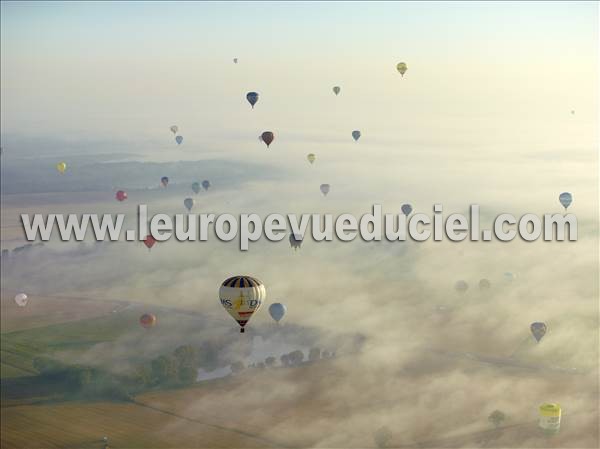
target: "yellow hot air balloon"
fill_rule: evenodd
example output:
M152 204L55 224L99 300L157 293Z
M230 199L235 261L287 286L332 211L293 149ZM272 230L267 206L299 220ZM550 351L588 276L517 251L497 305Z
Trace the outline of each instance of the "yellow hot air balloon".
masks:
M403 76L401 77L403 77L407 70L407 66L406 63L402 62L399 62L396 67L398 72Z
M545 433L549 434L553 434L558 432L560 428L561 414L561 408L559 404L553 403L544 403L539 408L539 426Z
M64 174L67 168L67 164L64 162L60 162L56 165L56 169L62 174Z
M316 159L316 155L312 153L311 153L307 155L307 159L311 165L313 164Z

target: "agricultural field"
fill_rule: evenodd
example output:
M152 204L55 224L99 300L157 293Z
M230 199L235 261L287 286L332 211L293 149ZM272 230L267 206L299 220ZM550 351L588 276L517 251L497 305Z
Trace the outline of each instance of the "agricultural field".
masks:
M29 295L30 299L27 307L18 307L13 300L16 292L3 290L0 302L0 324L3 334L11 333L17 331L48 326L55 324L81 320L108 315L114 310L119 308L119 304L106 301L96 301L81 297L80 298L40 295Z
M276 447L265 440L225 428L190 420L134 404L102 403L69 403L53 405L6 407L2 408L2 430L0 447L7 449L69 448L86 449L104 448L102 438L108 435L110 448L181 448L185 447L206 448L232 447L247 448Z

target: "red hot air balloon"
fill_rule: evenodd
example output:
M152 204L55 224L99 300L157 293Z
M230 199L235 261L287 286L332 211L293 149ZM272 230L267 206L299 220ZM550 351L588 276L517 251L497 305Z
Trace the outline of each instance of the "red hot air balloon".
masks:
M143 241L143 243L148 247L146 248L151 249L157 241L156 240L152 235L148 235Z
M116 199L121 202L127 199L128 197L127 193L125 191L121 190L120 190L116 192Z
M269 131L266 131L262 133L261 137L264 143L269 147L271 143L272 143L274 139L274 135L273 132Z
M142 327L146 328L150 328L154 326L155 325L157 320L155 315L146 313L147 314L143 314L140 318L139 321Z

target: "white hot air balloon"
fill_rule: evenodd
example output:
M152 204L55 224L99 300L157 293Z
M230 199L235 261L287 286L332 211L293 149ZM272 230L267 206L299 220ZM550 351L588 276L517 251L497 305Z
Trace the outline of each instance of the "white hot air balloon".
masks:
M226 279L222 284L219 291L219 296L221 304L230 315L236 320L240 327L240 332L243 333L246 325L250 318L260 307L263 302L266 298L266 290L264 284L259 280L250 276L238 275Z
M24 293L20 293L16 295L14 299L15 303L20 307L24 307L27 305L28 301L28 296Z

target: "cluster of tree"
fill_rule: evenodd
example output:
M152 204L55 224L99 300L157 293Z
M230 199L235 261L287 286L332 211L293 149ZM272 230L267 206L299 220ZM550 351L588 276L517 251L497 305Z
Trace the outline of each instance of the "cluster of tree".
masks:
M92 399L116 400L125 401L131 400L131 395L129 391L128 379L118 376L98 368L81 365L70 365L57 360L45 357L38 357L33 360L33 367L45 381L59 386L64 394L69 397Z
M178 347L169 355L162 355L139 367L136 373L137 384L143 387L187 385L195 382L197 377L197 371L203 358L208 359L213 357L212 351L205 352L190 345L183 345Z
M383 426L374 432L374 440L378 448L388 448L392 438L391 430L387 426Z
M17 247L15 247L12 251L12 255L16 255L25 251L27 251L35 247L40 247L44 246L44 242L38 242L34 244L30 243ZM1 252L1 256L4 257L8 257L11 253L8 249L3 249Z
M281 366L287 367L296 366L304 363L305 355L301 350L295 350L280 357ZM319 347L314 347L309 350L308 357L308 362L313 362L322 359L332 358L335 357L335 352L331 352L324 350L322 351ZM250 368L257 368L262 369L276 367L277 360L274 356L269 356L263 362L253 363L247 366ZM243 362L237 361L231 364L231 369L234 374L238 373L245 369L246 367Z
M488 417L488 421L493 424L496 428L500 427L505 421L506 420L506 416L502 411L498 410L494 410Z

